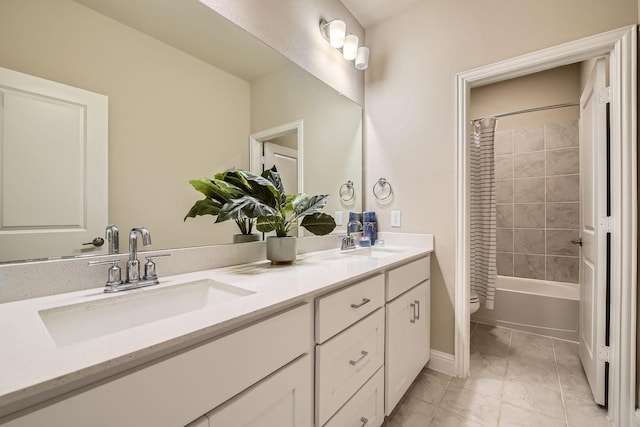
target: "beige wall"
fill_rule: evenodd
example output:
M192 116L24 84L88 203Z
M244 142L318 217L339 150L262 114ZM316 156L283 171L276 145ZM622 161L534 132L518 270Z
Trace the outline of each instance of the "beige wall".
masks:
M230 166L248 167L248 150L247 137L250 125L250 88L248 83L71 1L65 0L3 0L0 4L0 66L103 94L109 96L109 219L124 231L136 226L146 226L151 230L155 249L230 241L236 225L231 223L214 225L212 217L200 218L183 223L183 217L194 201L202 197L187 183L190 178L203 177ZM121 236L121 245L126 245L126 237Z
M253 81L251 85L251 132L257 132L298 119L303 119L303 144L304 192L310 195L329 194L330 198L324 211L332 215L335 211L362 210L361 190L362 184L362 108L350 100L331 89L314 77L292 66ZM342 202L338 194L339 187L348 180L354 181L357 197L348 203Z
M321 19L330 20L338 17L347 23L347 31L359 36L363 41L364 29L339 0L245 0L239 1L217 0L205 0L203 1L219 13L257 37L307 71L361 105L364 103L364 73L355 69L353 61L347 61L342 58L341 52L330 46L320 33L319 24Z
M390 210L401 210L403 225L396 231L435 233L435 255L432 262L432 343L434 349L450 353L454 352L454 287L456 191L455 75L460 72L637 22L638 18L638 2L634 0L621 0L612 8L610 0L593 0L587 8L581 0L553 1L526 0L515 2L507 0L492 0L474 8L467 2L419 2L403 13L367 30L366 43L371 49L370 65L365 77L366 100L365 105L365 188L370 188L380 175L385 177L393 184L394 200L384 205L376 203L370 193L366 192L365 208L377 210L381 229L389 231Z
M469 114L472 118L484 117L499 113L515 111L544 106L565 103L579 103L581 84L581 64L576 64L570 65L490 85L482 86L471 90ZM579 106L557 109L515 115L500 118L496 127L497 131L543 125L547 123L575 120L579 117Z

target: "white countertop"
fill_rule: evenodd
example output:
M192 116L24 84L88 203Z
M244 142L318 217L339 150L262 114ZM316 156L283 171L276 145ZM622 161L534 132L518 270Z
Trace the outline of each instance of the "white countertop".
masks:
M154 359L229 330L258 317L322 294L369 275L426 255L431 252L431 248L402 247L387 247L398 251L381 258L343 254L338 249L298 255L294 265L273 266L267 261L196 272L161 278L159 285L125 292L137 293L207 278L230 284L256 293L223 304L186 313L72 344L56 345L40 317L39 311L67 305L115 297L120 294L104 294L102 288L67 293L0 304L0 417Z

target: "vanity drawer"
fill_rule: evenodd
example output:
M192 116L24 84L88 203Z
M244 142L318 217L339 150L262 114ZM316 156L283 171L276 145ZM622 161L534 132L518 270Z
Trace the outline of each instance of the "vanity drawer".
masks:
M384 274L379 274L371 278L316 299L316 327L315 334L317 343L322 343L357 321L371 313L384 304Z
M384 309L380 308L372 314L323 344L316 346L316 425L323 425L346 402L351 398L354 394L384 363Z
M390 301L410 289L414 286L430 278L430 256L427 256L387 272L387 278L386 301Z
M380 368L367 382L329 421L324 427L362 426L371 427L377 427L383 424L384 418L384 369Z

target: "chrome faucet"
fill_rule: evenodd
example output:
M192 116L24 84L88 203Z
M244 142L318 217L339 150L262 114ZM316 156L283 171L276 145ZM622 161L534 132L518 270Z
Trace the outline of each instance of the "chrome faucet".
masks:
M142 244L145 246L151 245L151 239L149 231L144 227L135 227L130 231L129 238L129 259L127 263L127 275L126 282L133 283L140 281L140 265L137 256L137 234L140 233L142 240Z
M93 261L89 262L89 266L107 264L111 265L104 292L110 293L139 288L157 284L159 283L158 277L156 273L156 266L152 259L169 256L171 254L162 254L146 256L145 271L144 276L140 278L140 264L137 258L137 242L138 234L141 234L143 246L147 246L151 244L151 238L148 229L141 227L136 227L131 230L129 236L129 259L127 263L126 280L122 282L119 264L120 258L114 258L98 261ZM111 236L115 236L117 242L118 231L117 227L110 225L107 229L107 233L111 230ZM115 248L118 249L117 243Z
M115 225L111 224L106 227L105 234L105 238L109 243L109 254L115 254L119 253L119 228Z
M362 223L357 220L350 220L347 225L347 234L343 237L341 246L341 250L355 249L355 241L353 233L352 235L351 226L353 225L357 226L356 229L362 229ZM358 232L353 232L354 234Z

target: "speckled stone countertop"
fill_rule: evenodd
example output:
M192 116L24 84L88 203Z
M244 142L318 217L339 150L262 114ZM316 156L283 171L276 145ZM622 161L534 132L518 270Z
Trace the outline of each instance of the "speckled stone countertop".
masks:
M384 258L344 253L336 249L299 255L294 265L277 266L265 261L182 274L161 278L159 285L118 294L104 294L102 287L0 304L0 418L19 410L158 358L223 333L281 309L293 306L377 272L388 270L406 262L425 256L433 250L433 244L422 247L387 246ZM76 304L151 292L160 292L164 288L210 278L254 293L231 301L195 310L131 328L64 345L56 344L39 315L44 310Z

